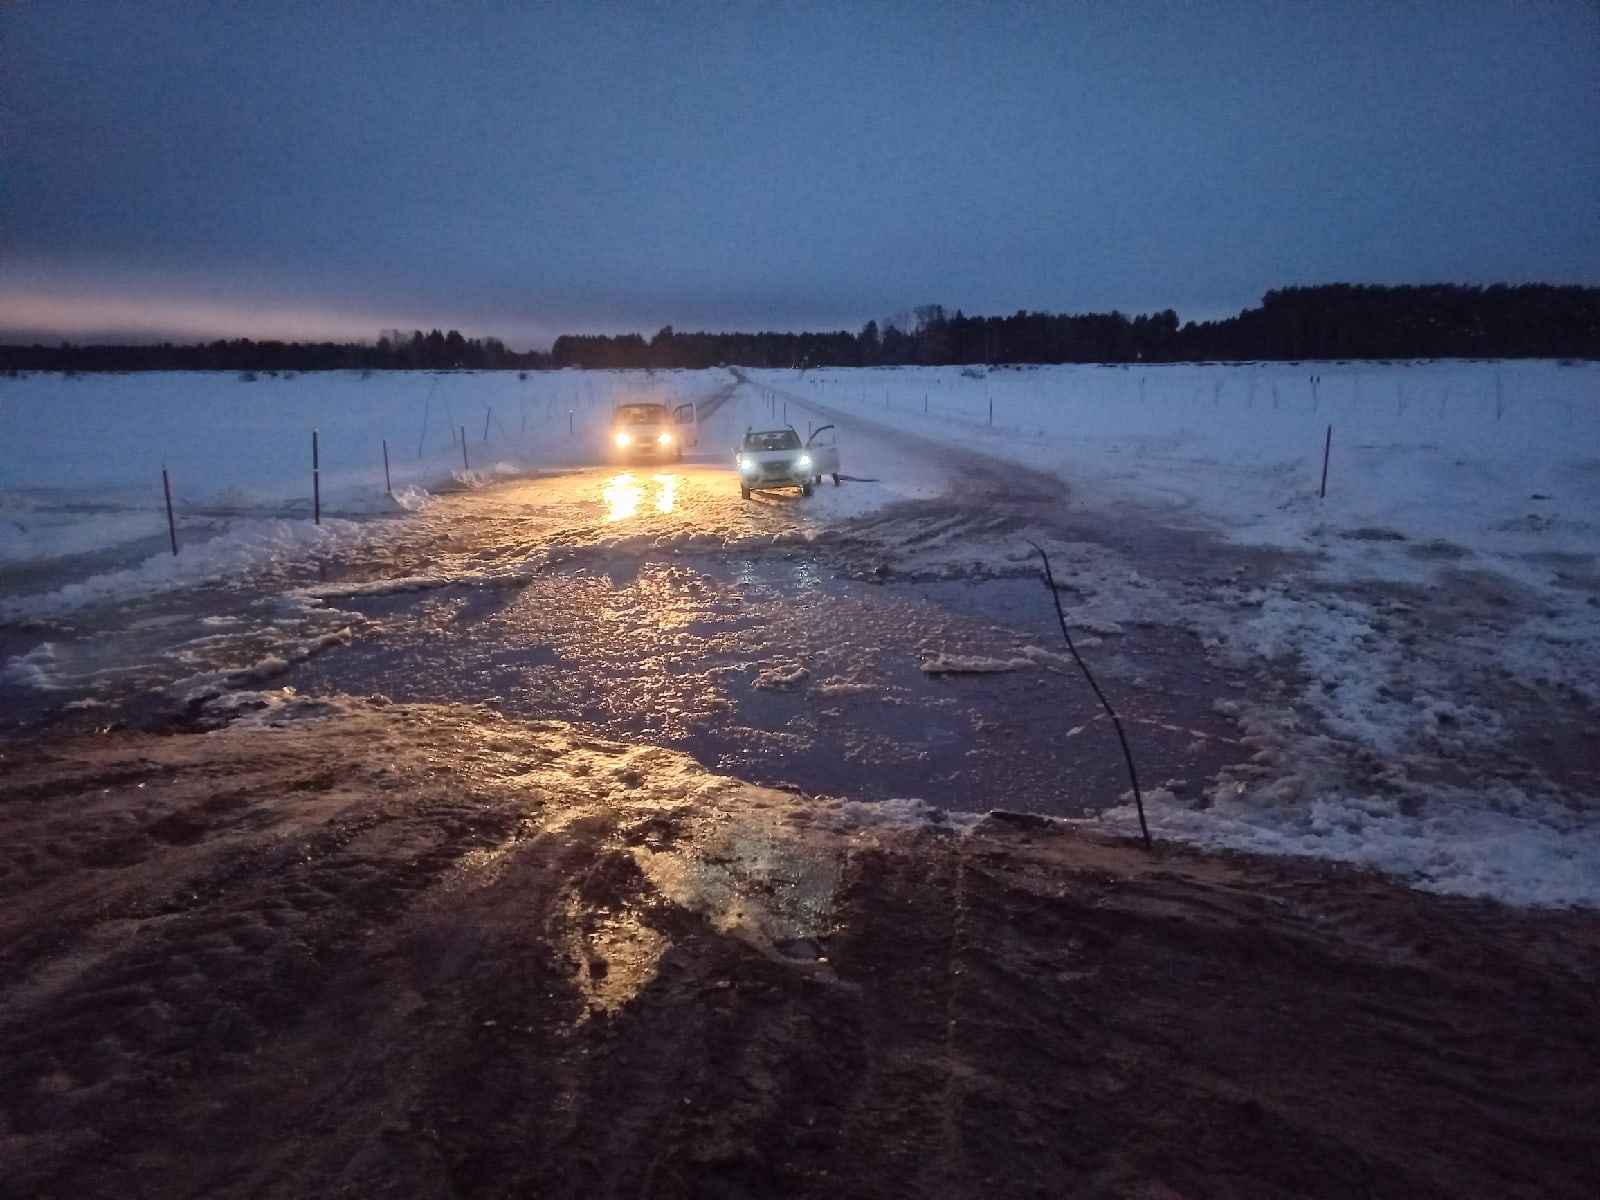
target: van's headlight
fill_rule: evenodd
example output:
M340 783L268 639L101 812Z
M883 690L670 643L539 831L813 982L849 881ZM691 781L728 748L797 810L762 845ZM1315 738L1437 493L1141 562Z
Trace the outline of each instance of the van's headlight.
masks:
M615 442L618 447L626 447L631 444L631 438L629 434L625 432L616 433Z
M672 439L670 433L663 432L659 436L657 440L659 444L666 445L671 443Z
M738 467L741 472L753 472L756 468L754 461L746 457L740 457L738 460Z
M797 465L802 469L808 469L812 466L812 461L809 455L801 455L797 461Z

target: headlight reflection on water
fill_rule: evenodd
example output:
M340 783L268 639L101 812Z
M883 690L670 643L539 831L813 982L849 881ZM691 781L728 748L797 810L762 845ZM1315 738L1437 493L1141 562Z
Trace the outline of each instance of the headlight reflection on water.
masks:
M676 474L656 474L647 482L642 481L629 472L624 472L606 480L601 490L603 500L607 508L606 521L614 522L637 517L647 489L652 483L656 489L654 510L665 514L674 510L676 500L675 494L678 478Z
M627 519L636 515L642 491L642 487L631 473L625 472L607 480L602 490L602 496L608 507L606 519L610 522Z
M678 479L677 475L665 474L654 475L654 480L659 486L656 504L657 511L664 513L673 511L675 501L675 491Z

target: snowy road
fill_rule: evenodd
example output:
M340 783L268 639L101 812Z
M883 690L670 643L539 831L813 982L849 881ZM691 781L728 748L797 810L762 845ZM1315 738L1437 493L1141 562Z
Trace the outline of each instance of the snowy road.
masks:
M1497 523L1475 543L1405 533L1352 504L1311 509L1280 463L1245 467L1175 458L1192 432L1111 442L1086 424L1070 436L971 423L972 380L907 410L905 387L941 381L915 372L851 396L836 380L773 372L646 382L656 396L696 399L706 420L682 465L608 465L575 418L606 411L593 379L560 380L575 407L564 414L553 396L521 452L534 466L463 477L412 510L342 516L324 524L190 508L183 558L151 557L143 541L72 556L26 558L0 625L0 709L14 726L55 714L85 727L187 720L196 704L272 690L488 705L509 717L558 718L596 735L684 750L715 771L804 793L874 800L908 797L953 810L1013 809L1098 819L1110 831L1133 828L1120 753L1091 693L1069 662L1031 542L1049 550L1078 643L1127 724L1158 837L1369 864L1425 887L1538 903L1600 902L1600 845L1592 691L1596 586L1580 516L1503 520L1506 490L1483 493L1462 515ZM839 427L845 485L739 501L731 450L743 429L789 423L804 433L828 421ZM1236 532L1270 491L1288 487L1277 522L1321 521L1306 533L1250 546ZM1432 443L1372 443L1373 461L1440 458ZM1584 462L1553 461L1541 486L1569 489L1586 479ZM1262 427L1281 418L1275 377ZM1041 398L1026 419L1061 422ZM1117 374L1070 376L1105 390Z

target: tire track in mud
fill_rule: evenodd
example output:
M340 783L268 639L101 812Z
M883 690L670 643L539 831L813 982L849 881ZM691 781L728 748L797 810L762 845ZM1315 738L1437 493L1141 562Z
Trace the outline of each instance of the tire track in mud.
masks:
M471 797L433 794L394 807L354 793L338 768L252 753L237 771L251 777L250 799L212 791L210 764L187 758L203 738L162 739L140 758L145 782L131 788L90 790L70 814L73 831L46 814L73 794L71 762L50 758L23 766L52 780L25 782L25 800L8 796L2 813L9 845L84 845L23 873L5 872L6 915L0 926L0 973L10 981L0 1001L6 1051L0 1058L0 1092L13 1098L5 1113L7 1135L22 1144L12 1161L26 1163L34 1137L84 1111L97 1112L97 1138L109 1147L141 1125L141 1106L178 1092L200 1062L240 1064L303 1016L309 999L331 984L342 960L476 847L504 839L518 818L485 808ZM123 827L114 858L94 830L102 822ZM376 768L357 784L382 784L384 772ZM141 767L121 764L109 775L126 777ZM39 819L57 827L39 839Z
M1489 904L1419 895L1353 872L1094 840L1032 818L986 819L963 838L933 827L862 829L791 797L709 779L681 758L467 709L358 705L186 737L121 736L16 748L0 788L0 846L72 844L0 875L0 1192L86 1196L749 1197L1257 1195L1590 1197L1600 1173L1600 1041L1588 1016L1600 977L1600 922L1591 914L1521 914ZM145 842L116 867L81 854L122 811ZM40 928L32 955L12 952Z

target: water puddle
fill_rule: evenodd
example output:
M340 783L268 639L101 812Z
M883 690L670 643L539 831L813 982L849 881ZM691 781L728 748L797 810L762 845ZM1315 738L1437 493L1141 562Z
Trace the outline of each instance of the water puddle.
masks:
M547 572L520 588L487 595L469 587L350 601L373 625L373 634L291 668L284 680L302 692L383 693L395 701L489 703L509 717L566 720L601 735L685 750L711 770L802 793L868 799L915 797L946 808L978 812L997 807L1076 816L1109 807L1128 786L1120 750L1091 690L1066 658L1048 593L1038 581L1007 579L883 585L835 578L799 551L788 558L691 557L672 563L635 562L623 577L603 567ZM1212 702L1236 694L1188 633L1165 626L1139 626L1119 635L1083 639L1085 656L1124 720L1146 787L1168 783L1198 791L1206 777L1247 756Z

